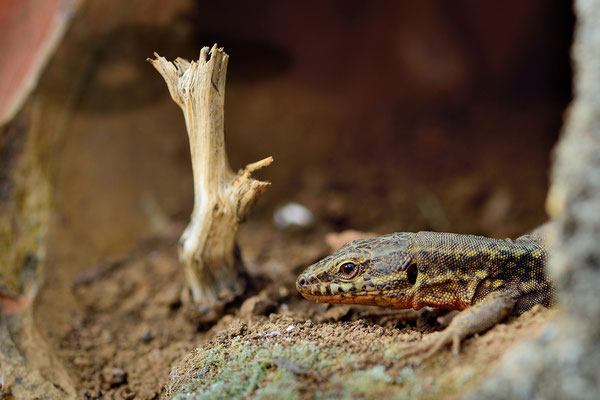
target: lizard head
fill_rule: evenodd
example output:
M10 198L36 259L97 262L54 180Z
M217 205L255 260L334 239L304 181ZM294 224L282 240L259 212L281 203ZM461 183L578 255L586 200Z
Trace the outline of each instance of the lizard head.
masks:
M411 302L418 276L418 270L416 264L413 260L413 252L411 245L410 234L402 233L395 233L371 239L361 239L350 242L329 256L308 267L298 278L296 284L297 289L305 298L324 303L338 303L374 305L397 308L412 308Z

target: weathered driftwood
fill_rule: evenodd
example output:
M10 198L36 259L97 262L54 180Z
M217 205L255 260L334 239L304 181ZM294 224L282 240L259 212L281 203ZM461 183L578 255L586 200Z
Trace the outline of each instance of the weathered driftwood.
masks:
M210 313L244 291L243 268L235 250L235 241L238 224L244 220L253 207L258 197L266 190L270 183L251 179L252 172L273 162L272 156L251 164L236 174L230 168L225 150L224 129L224 111L225 83L228 55L216 45L210 51L207 46L201 50L198 61L189 61L178 58L172 63L155 53L156 59L148 59L164 78L173 99L183 110L189 138L194 182L194 206L190 222L180 239L179 256L184 268L187 281L194 304L210 318Z

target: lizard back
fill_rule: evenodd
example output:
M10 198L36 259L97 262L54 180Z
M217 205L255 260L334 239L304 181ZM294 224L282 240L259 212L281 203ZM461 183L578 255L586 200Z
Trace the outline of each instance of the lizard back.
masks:
M517 301L512 313L519 314L539 303L548 307L552 302L553 287L545 272L545 268L548 251L542 239L536 235L523 236L515 240L505 240L488 238L479 236L448 233L418 232L413 239L414 253L419 272L424 275L420 285L421 300L428 304L441 302L450 297L460 302L459 308L466 308L479 302L492 291L509 291L516 294Z

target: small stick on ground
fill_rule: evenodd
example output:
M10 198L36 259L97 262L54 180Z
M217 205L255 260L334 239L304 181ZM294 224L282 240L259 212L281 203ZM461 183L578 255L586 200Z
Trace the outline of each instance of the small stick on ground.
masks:
M238 224L246 218L258 198L271 184L250 178L252 172L270 164L274 160L270 157L248 165L236 174L230 168L225 150L224 129L224 107L225 83L228 55L215 45L209 50L208 46L202 49L198 61L189 61L178 58L172 63L155 53L155 59L148 59L164 78L173 99L183 110L188 132L193 172L195 201L190 223L180 238L179 257L184 269L192 300L199 310L203 312L203 322L216 319L224 305L244 291L243 266L236 252L235 240Z

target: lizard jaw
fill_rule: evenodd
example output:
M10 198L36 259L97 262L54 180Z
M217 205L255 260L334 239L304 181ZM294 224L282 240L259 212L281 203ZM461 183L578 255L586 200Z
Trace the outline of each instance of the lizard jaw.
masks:
M392 308L405 309L412 308L410 299L404 296L401 297L389 296L379 293L363 293L341 294L326 295L314 294L306 292L301 292L302 296L309 300L319 303L342 304L347 304L364 305L385 307Z

